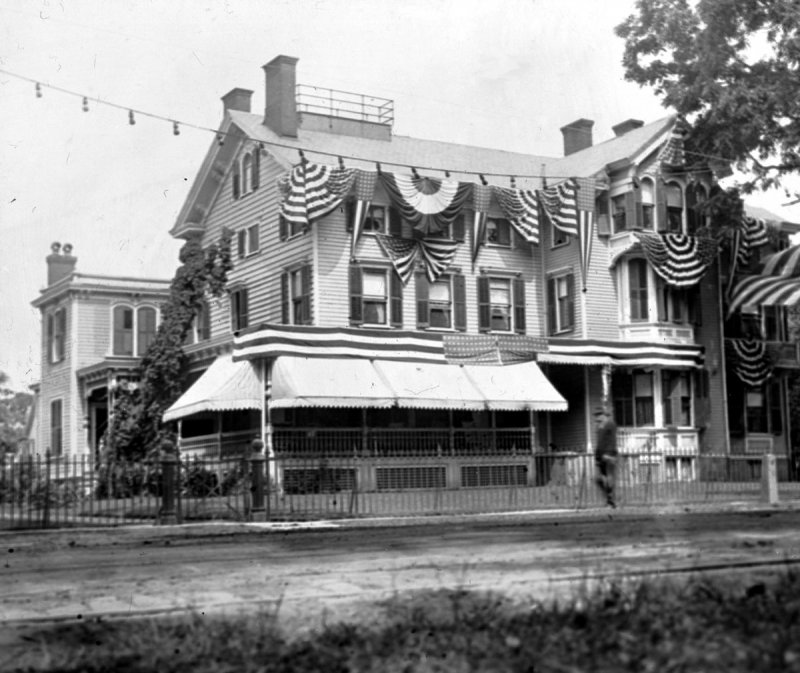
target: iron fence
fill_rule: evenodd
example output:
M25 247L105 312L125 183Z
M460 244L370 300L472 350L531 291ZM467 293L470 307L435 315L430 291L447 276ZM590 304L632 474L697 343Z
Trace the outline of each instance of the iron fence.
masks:
M30 457L5 466L0 473L0 528L33 528L124 525L138 523L173 523L220 520L297 520L348 517L423 515L564 508L581 509L605 504L596 483L593 456L575 451L540 453L508 451L495 454L427 452L417 455L405 450L393 453L349 454L299 452L268 459L256 452L245 457L212 458L166 455L153 461L95 463L87 457L67 458ZM617 465L617 499L619 506L713 503L760 500L764 492L764 458L754 456L710 455L666 455L654 452L620 455ZM800 498L800 482L784 458L776 458L777 491L782 500Z

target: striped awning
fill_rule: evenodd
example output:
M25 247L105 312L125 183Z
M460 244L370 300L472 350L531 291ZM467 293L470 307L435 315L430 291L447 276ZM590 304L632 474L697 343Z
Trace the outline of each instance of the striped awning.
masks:
M759 275L746 277L737 283L730 295L728 310L728 316L744 307L775 306L792 306L800 302L800 244L766 257Z
M597 340L578 340L559 338L550 338L548 351L540 354L537 359L539 363L562 364L574 364L586 366L606 365L636 367L697 368L702 367L704 358L702 346L691 344L655 344L647 342L628 342Z

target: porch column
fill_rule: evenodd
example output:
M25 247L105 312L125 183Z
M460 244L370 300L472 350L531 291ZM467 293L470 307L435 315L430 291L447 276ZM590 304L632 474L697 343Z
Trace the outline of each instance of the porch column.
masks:
M532 408L527 411L529 411L529 422L530 444L530 453L535 454L536 442L535 412Z

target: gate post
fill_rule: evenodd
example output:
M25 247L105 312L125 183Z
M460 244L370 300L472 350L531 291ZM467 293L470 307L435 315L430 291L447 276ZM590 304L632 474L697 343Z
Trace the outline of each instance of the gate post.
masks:
M259 439L254 439L251 446L252 450L250 458L251 466L251 481L252 503L251 513L255 520L255 515L260 515L265 513L265 491L264 487L265 477L265 464L266 460L263 454L264 442Z
M161 444L161 454L160 458L162 473L162 504L159 519L159 523L163 525L172 525L177 524L176 502L177 482L178 458L175 452L175 445L170 440L164 440Z
M776 458L774 454L764 454L762 460L761 489L761 501L770 504L777 504L779 499L778 492Z

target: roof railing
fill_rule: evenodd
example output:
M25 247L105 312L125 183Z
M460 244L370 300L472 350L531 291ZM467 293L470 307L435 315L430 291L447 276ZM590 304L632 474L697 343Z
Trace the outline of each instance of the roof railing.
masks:
M355 120L392 126L394 119L394 100L387 99L355 93L308 85L298 84L296 88L297 111Z

